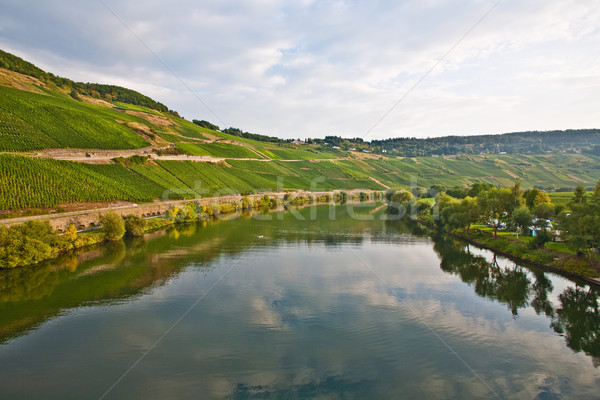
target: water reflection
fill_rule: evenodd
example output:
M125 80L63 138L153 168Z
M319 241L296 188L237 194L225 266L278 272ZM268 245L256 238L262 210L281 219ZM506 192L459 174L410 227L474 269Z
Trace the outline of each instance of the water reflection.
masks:
M91 250L76 252L34 267L0 272L0 343L34 330L44 322L78 307L127 301L137 298L191 270L208 276L214 269L214 262L225 257L233 257L252 248L266 248L283 244L299 244L324 248L333 252L341 250L348 245L357 247L369 242L403 244L433 242L433 249L440 256L440 269L469 285L478 296L504 304L514 319L530 307L539 315L546 316L553 331L563 336L570 349L600 358L600 315L597 291L578 281L556 293L550 274L535 268L526 268L491 256L485 257L477 250L446 237L433 234L420 226L399 221L355 220L338 209L335 221L329 219L330 209L326 207L317 209L317 220L309 218L314 209L299 210L306 218L302 220L281 212L268 219L262 220L241 217L234 221L215 221L168 228L139 239L99 246ZM283 395L266 388L241 385L237 387L234 398L244 398L253 393L276 397ZM315 382L292 388L296 392L309 393L322 383ZM345 382L325 377L328 386L344 386ZM369 288L371 297L377 296L376 288Z
M475 293L480 296L497 301L506 305L514 317L518 317L519 311L531 306L538 316L542 314L549 318L551 326L555 332L565 337L566 345L576 352L582 351L586 354L596 358L600 357L600 315L598 290L580 282L566 289L558 295L558 301L555 305L550 299L554 288L548 273L535 268L530 269L508 262L503 266L499 265L497 256L493 256L490 262L486 257L471 254L469 246L440 235L434 235L434 249L441 258L440 268L446 272L458 276L464 282L472 286Z

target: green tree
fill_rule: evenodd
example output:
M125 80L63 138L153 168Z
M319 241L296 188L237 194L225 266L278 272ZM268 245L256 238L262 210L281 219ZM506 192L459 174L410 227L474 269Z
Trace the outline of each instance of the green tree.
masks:
M526 202L527 207L532 211L535 206L535 200L538 195L538 194L542 193L539 189L535 188L528 190L524 193L524 195Z
M549 203L540 203L535 206L533 212L534 216L540 221L541 227L543 224L543 227L547 226L547 220L551 219L554 215L555 209L553 205Z
M502 222L506 222L510 214L513 210L514 204L511 190L508 188L498 188L493 187L488 190L481 192L477 198L479 207L486 221L492 225L494 229L494 238L497 238L497 232Z
M513 225L517 227L517 235L519 230L524 231L530 226L531 226L533 217L529 209L525 206L522 206L513 211L511 215L511 221Z
M130 237L140 237L144 235L147 222L145 219L135 215L128 215L123 218L125 226L125 236Z
M405 215L410 211L412 203L414 200L412 193L406 190L391 190L387 191L385 196L388 204L388 213L395 215Z
M574 190L574 196L571 202L573 204L582 204L587 202L587 196L586 192L585 187L581 185L577 185L575 189Z
M8 228L0 228L0 268L13 268L19 266L34 264L50 257L57 241L57 237L48 222L36 221L28 221L20 225L15 225Z
M514 185L510 188L511 192L511 208L514 210L522 206L525 202L524 198L523 197L523 192L521 188L521 181L517 180Z
M494 186L490 184L480 183L481 182L477 182L472 185L472 187L467 191L466 195L470 197L476 197L481 193L491 189L495 187Z
M103 227L104 236L105 240L110 241L115 241L120 239L124 236L125 232L125 224L123 218L118 214L114 212L109 212L101 217L100 222Z
M439 194L446 191L446 187L444 185L438 184L434 184L430 186L430 192L433 194Z

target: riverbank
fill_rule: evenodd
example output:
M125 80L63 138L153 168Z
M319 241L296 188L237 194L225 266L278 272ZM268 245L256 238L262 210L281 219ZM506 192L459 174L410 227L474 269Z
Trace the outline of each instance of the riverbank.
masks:
M170 225L223 217L230 219L236 215L257 213L262 215L271 211L282 211L290 207L334 203L340 204L349 201L363 202L370 200L382 199L382 193L374 191L336 191L334 192L296 192L278 193L271 197L267 194L234 197L230 195L213 198L206 198L189 201L163 204L163 211L159 214L128 213L128 209L119 208L118 210L107 209L102 212L93 209L86 218L94 218L91 223L96 229L89 232L85 225L67 221L61 221L61 226L67 225L62 229L58 229L48 220L37 218L16 222L7 227L0 226L0 269L7 269L35 264L55 258L72 250L79 249L108 241L119 240L123 235L123 231L116 237L101 229L102 215L115 214L115 218L132 217L142 222L141 231L132 236L152 232ZM134 211L141 211L136 207Z
M408 217L411 220L422 225L453 237L460 240L491 251L517 262L531 265L571 277L579 278L595 285L600 285L600 262L587 260L574 254L570 254L551 249L545 246L532 248L531 243L513 239L509 237L501 236L494 238L492 233L474 227L468 232L448 231L437 225L432 220Z

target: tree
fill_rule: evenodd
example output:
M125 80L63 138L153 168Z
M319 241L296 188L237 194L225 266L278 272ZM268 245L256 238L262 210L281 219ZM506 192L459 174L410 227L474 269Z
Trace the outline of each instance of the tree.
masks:
M533 217L529 210L526 206L522 206L513 211L511 215L511 221L517 228L517 236L519 230L523 231L531 225Z
M582 204L587 202L587 197L585 187L581 185L577 185L575 189L574 190L574 197L571 202L573 204Z
M551 200L548 194L548 193L540 191L536 196L534 199L533 204L534 208L537 206L541 204L551 204Z
M463 188L458 187L454 187L446 190L446 194L455 198L460 199L467 197L467 190Z
M490 189L494 188L494 186L490 184L486 184L478 182L477 182L472 185L472 187L467 191L466 195L470 197L476 197L481 193Z
M407 211L410 211L412 203L414 200L412 193L406 190L391 190L386 192L385 196L388 204L388 213L396 215L396 214L405 215Z
M100 222L103 227L104 236L105 240L110 241L115 241L120 239L124 236L125 232L125 224L123 218L118 214L114 212L109 212L101 217Z
M417 186L418 187L414 187L410 190L414 197L418 199L421 198L426 197L427 193L427 191L425 188Z
M434 184L430 186L430 194L435 195L446 191L446 187L444 185L438 184Z
M524 193L524 197L525 197L527 207L532 211L535 205L535 200L538 195L538 194L542 193L539 189L535 188L528 190Z
M547 221L554 216L555 208L549 203L540 203L535 206L533 212L534 216L539 220L540 226L545 228L547 225Z
M64 236L65 240L66 240L71 243L72 243L76 240L77 236L77 229L75 225L73 224L69 224L69 225L65 231Z
M494 238L497 238L497 232L501 224L507 220L509 215L513 210L513 199L511 190L507 188L502 188L498 189L494 187L482 192L477 196L479 206L486 221L492 225L494 229Z
M145 219L135 215L129 215L124 217L125 231L125 236L132 237L139 237L143 236L145 232L145 228L147 223Z
M600 246L600 197L596 193L600 194L600 190L595 190L589 202L583 186L579 185L574 190L574 197L570 204L571 213L563 215L561 223L562 235L569 246L577 251L588 255L592 259L595 253L597 253ZM600 181L596 188L600 188Z
M524 204L525 201L523 197L523 192L521 188L521 182L520 180L516 180L515 184L510 188L511 192L511 208L514 210L520 207Z
M10 268L27 265L34 264L50 257L53 246L56 242L56 236L48 222L34 221L28 221L21 225L15 225L8 228L0 228L0 267L5 268Z

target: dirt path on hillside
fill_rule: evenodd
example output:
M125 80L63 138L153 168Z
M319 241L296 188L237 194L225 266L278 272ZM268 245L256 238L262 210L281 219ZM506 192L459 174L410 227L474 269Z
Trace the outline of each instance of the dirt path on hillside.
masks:
M243 146L261 158L245 158L201 156L195 156L182 154L178 155L157 155L153 150L166 150L170 147L160 147L148 146L140 149L122 150L74 149L70 150L62 149L48 149L39 151L35 153L10 153L16 155L41 158L46 158L92 164L105 164L110 163L112 159L120 157L127 158L135 155L144 156L148 156L153 160L208 162L214 163L228 159L235 160L254 161L309 162L319 162L347 160L349 158L315 159L308 159L272 160L261 152L250 147ZM380 183L383 187L387 186Z
M383 187L387 189L391 189L391 187L381 182L375 178L370 176L369 175L369 179L375 182Z

